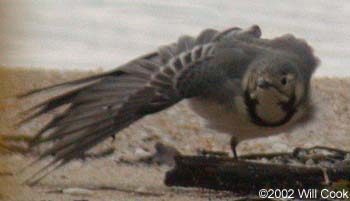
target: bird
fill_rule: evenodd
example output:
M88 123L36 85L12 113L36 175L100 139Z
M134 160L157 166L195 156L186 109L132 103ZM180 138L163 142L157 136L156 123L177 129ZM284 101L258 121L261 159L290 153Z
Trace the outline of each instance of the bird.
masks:
M31 165L49 157L53 157L51 161L32 176L38 181L49 173L73 160L78 159L96 145L110 137L114 137L117 133L137 121L148 115L155 114L184 100L188 101L191 109L205 120L207 127L217 131L225 133L231 136L231 146L234 157L237 158L236 145L244 140L273 135L290 130L309 121L313 117L314 105L311 100L310 83L313 74L319 63L319 59L315 56L312 48L304 39L298 38L291 34L287 34L271 39L261 38L262 33L259 25L254 25L247 28L233 27L220 31L211 28L203 30L195 37L187 35L181 36L176 42L161 46L157 50L134 59L112 70L87 77L42 88L32 90L18 96L22 98L57 89L70 89L32 107L24 113L28 115L20 121L21 125L38 117L63 106L68 108L57 115L36 133L29 145L30 149L49 143L53 145L44 150Z

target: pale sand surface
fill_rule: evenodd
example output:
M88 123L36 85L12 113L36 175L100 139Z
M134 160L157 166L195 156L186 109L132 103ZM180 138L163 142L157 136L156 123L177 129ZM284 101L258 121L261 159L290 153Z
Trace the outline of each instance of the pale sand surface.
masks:
M163 184L164 173L170 168L166 166L146 165L140 164L134 165L117 163L121 159L130 160L140 157L144 152L152 154L154 144L158 141L165 142L174 146L184 154L195 154L198 149L229 151L229 136L216 133L203 127L200 119L188 109L185 102L158 114L146 118L118 134L114 142L108 140L95 149L99 151L103 148L114 147L117 149L114 154L103 159L89 160L84 163L76 161L55 172L42 181L37 187L18 185L34 171L30 170L19 176L0 176L0 192L2 200L68 200L87 200L91 201L98 200L207 200L222 197L222 193L210 192L199 189L169 188ZM313 99L318 108L314 120L302 128L296 129L289 133L267 138L253 140L241 143L238 148L239 154L252 153L290 151L295 147L308 147L316 145L321 145L350 150L350 96L349 91L350 79L326 78L317 78L312 82ZM12 125L16 119L15 114L45 97L39 96L21 101L10 97L16 94L37 87L85 76L93 72L83 72L42 70L14 69L2 67L0 71L0 134L22 134L31 135L51 118L53 114L45 116L36 121L30 123L18 130L14 129ZM15 171L27 164L34 157L15 154L0 157L0 166L2 171ZM84 195L75 195L58 192L62 189L75 187L93 189ZM107 186L107 190L93 190L95 187Z

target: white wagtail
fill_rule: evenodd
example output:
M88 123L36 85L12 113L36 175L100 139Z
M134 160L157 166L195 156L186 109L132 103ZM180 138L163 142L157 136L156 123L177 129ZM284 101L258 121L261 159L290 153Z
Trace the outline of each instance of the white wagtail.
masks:
M261 39L261 29L256 25L247 29L231 28L220 32L213 29L207 29L201 32L198 37L184 36L180 37L177 42L161 47L156 51L133 60L111 71L85 78L31 91L20 96L23 97L56 88L76 87L76 88L41 103L28 110L30 114L22 123L32 119L64 105L69 105L67 110L58 115L35 135L30 147L34 147L47 142L53 142L52 146L40 154L38 161L53 155L53 160L41 170L49 172L76 158L80 157L97 144L114 135L131 124L147 115L159 112L185 99L189 101L193 110L206 119L209 127L232 135L231 144L235 158L237 155L235 149L237 143L243 140L280 133L310 119L312 112L312 105L310 99L310 79L319 61L314 55L312 49L304 40L296 38L289 34L272 39Z

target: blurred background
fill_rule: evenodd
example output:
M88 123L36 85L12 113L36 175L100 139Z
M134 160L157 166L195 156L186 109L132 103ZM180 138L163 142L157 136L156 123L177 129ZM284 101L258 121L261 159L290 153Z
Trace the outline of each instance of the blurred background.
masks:
M1 48L0 65L8 67L40 67L62 69L78 69L89 70L99 68L106 70L113 68L133 58L153 50L160 45L173 42L182 34L196 35L204 28L224 29L233 26L247 27L257 23L262 29L264 37L269 38L279 36L286 33L292 33L299 37L304 38L311 44L322 61L322 65L317 72L317 76L350 76L350 33L350 2L346 0L331 1L327 0L319 0L307 1L301 0L285 1L275 0L263 1L257 0L243 1L181 0L172 1L152 0L129 0L105 1L95 0L77 1L63 0L59 1L31 0L21 1L1 0L0 7L1 15L0 50Z

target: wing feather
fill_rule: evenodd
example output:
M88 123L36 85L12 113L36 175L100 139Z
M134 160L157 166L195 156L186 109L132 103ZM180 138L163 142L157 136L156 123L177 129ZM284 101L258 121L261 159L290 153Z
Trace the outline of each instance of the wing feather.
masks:
M54 97L35 106L28 111L29 116L22 122L26 122L57 108L67 105L67 110L55 117L35 135L30 147L32 148L48 142L53 142L52 146L46 149L31 165L52 155L54 157L50 163L33 175L30 181L38 181L52 171L74 159L83 157L86 152L96 145L146 115L157 112L175 104L184 98L190 97L198 88L195 73L200 72L201 63L211 58L215 49L214 39L219 36L223 37L231 31L222 33L212 29L204 30L197 38L183 36L176 43L161 47L157 52L151 53L130 62L113 71L94 76L31 91L20 96L24 97L50 89L81 86L75 89ZM182 83L181 79L189 73L192 79ZM191 72L191 68L196 70Z

